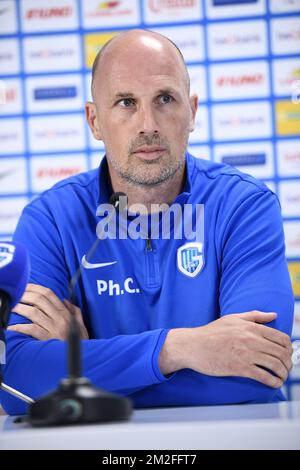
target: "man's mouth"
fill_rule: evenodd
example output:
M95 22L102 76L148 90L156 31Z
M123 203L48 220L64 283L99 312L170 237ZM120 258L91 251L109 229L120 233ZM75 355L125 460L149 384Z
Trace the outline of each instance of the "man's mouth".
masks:
M159 146L143 146L134 150L133 154L134 154L144 159L149 160L154 159L160 156L166 149L166 148Z

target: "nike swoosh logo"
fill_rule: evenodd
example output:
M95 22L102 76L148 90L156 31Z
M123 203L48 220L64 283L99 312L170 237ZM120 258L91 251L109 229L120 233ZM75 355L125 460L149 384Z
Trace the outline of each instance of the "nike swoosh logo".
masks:
M9 7L4 8L0 9L0 15L4 14L9 11Z
M16 170L15 169L11 169L0 173L0 180L5 178L5 177L9 176L14 173L15 173Z
M101 268L107 266L113 265L117 263L117 261L112 262L98 263L90 263L86 260L86 256L85 254L82 258L82 266L87 269L94 269Z

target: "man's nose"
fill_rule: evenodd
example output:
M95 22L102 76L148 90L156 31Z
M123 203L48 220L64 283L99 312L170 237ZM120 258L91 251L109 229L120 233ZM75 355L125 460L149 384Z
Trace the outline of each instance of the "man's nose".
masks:
M139 125L140 129L139 133L141 134L150 133L158 133L159 129L158 124L155 117L155 113L152 107L148 106L147 107L143 107L140 109L139 118L138 116L139 121Z

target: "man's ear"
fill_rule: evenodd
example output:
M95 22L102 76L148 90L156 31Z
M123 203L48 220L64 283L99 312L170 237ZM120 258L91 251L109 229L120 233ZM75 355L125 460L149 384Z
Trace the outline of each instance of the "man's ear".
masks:
M99 121L97 116L97 112L95 104L92 102L86 102L85 107L85 112L86 118L93 135L96 140L102 140L102 134L100 128Z
M198 108L198 97L195 93L194 95L190 96L189 100L190 102L190 107L191 111L190 122L189 131L192 132L195 128L195 119Z

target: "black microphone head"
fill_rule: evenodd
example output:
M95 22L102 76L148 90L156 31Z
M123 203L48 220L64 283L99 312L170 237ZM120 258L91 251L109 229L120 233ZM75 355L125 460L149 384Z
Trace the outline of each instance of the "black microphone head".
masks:
M116 211L117 209L117 212L120 208L122 202L122 207L123 208L127 206L127 196L125 193L121 192L116 192L111 195L109 200L109 204L113 205Z

